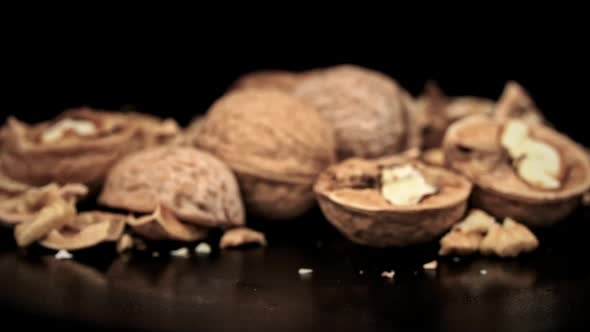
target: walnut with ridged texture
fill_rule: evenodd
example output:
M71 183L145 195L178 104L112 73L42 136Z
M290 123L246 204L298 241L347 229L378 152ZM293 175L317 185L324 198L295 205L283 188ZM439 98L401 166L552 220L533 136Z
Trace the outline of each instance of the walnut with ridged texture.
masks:
M200 127L197 146L214 154L227 163L237 176L248 212L272 220L288 219L297 217L306 211L315 203L312 187L317 175L324 169L335 161L335 150L333 130L321 117L315 109L292 96L276 90L246 89L230 92L215 102L209 110Z

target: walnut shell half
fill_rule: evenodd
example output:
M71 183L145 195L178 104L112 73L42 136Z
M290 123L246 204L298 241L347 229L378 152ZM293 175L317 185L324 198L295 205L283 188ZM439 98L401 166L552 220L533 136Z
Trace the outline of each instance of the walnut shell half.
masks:
M44 185L51 182L66 183L78 182L93 186L100 185L106 173L113 164L127 154L147 146L166 143L180 131L176 123L170 119L162 121L154 117L137 113L125 113L98 111L87 108L81 108L66 111L54 120L31 125L23 123L12 117L8 119L2 130L0 142L0 170L7 176L19 181L34 185Z
M529 125L530 136L554 147L559 153L561 160L561 187L553 190L543 190L530 185L518 176L506 152L501 145L500 140L506 121L480 116L474 116L462 120L454 124L448 129L443 146L446 162L453 169L468 177L476 186L472 198L474 206L478 207L499 218L510 217L530 226L539 226L551 224L563 219L575 209L583 193L590 188L590 162L586 156L583 148L565 136L550 128L540 125Z
M414 147L418 147L420 143L420 138L414 102L408 93L401 88L394 80L379 72L353 65L340 65L323 69L319 69L301 79L294 89L293 94L318 110L322 116L335 130L338 156L340 160L350 157L374 158L398 152Z
M165 146L142 150L126 157L112 168L108 175L99 199L99 203L115 208L123 209L135 212L152 213L160 203L173 212L176 217L198 226L213 227L226 227L244 225L244 211L236 179L228 167L218 159L209 153L189 147Z
M425 242L433 239L442 234L464 215L471 188L471 183L461 176L439 167L428 166L416 160L410 160L404 157L394 156L374 160L360 159L350 159L330 167L321 174L314 188L322 210L326 217L336 228L353 242L373 247L403 246ZM420 203L402 206L389 204L381 194L379 188L380 171L385 167L410 164L421 172L425 179L437 188L436 194L425 197Z
M283 70L259 70L261 71L256 71L245 74L238 78L232 85L230 89L247 89L251 88L264 89L275 89L288 93L292 92L298 81L304 74L297 73Z
M333 131L314 109L292 96L276 90L245 89L230 92L215 102L211 107L199 130L199 137L196 141L197 146L214 154L227 163L236 174L249 212L270 219L289 219L302 214L314 204L312 186L318 174L335 160L335 149Z

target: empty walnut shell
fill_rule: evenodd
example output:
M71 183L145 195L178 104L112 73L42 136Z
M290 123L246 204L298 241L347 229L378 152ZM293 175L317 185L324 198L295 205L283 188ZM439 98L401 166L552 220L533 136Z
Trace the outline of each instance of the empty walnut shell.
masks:
M434 81L429 81L426 85L423 94L417 99L417 107L422 130L422 146L425 148L435 148L440 146L447 129L452 123L470 115L479 114L491 114L494 108L494 101L485 98L469 96L455 97L447 97Z
M499 218L510 217L532 227L551 224L563 219L575 209L583 193L590 188L590 163L582 147L563 135L550 128L540 125L529 125L529 135L554 147L560 153L562 170L561 187L555 190L542 190L530 185L519 177L500 143L500 139L506 122L482 116L475 116L458 121L449 128L445 137L443 148L447 164L473 181L476 186L472 199L474 205Z
M112 242L116 241L122 236L124 228L129 216L118 214L96 211L91 211L87 212L83 212L77 215L72 222L60 228L50 231L40 242L41 245L47 248L58 250L62 249L67 250L77 250L91 247L103 242Z
M266 89L275 89L286 92L292 92L298 81L303 74L282 70L263 70L259 71L251 72L242 76L232 84L231 89L245 89L249 88Z
M364 245L378 247L412 245L432 240L446 231L463 216L471 189L471 183L461 176L439 167L428 166L416 160L396 156L372 160L362 159L351 159L332 166L321 174L314 188L318 198L321 209L331 224L352 241ZM379 187L381 170L385 167L406 164L414 166L424 177L430 183L439 190L434 194L423 198L420 203L409 205L392 205L382 196Z
M417 117L413 100L394 80L379 72L352 65L341 65L321 70L317 70L301 79L294 89L293 94L316 108L322 116L335 130L338 156L340 160L350 157L377 157L402 151L412 147L418 147L420 138Z
M107 177L99 199L100 203L111 207L144 213L153 213L160 203L180 219L198 226L217 227L239 226L244 224L244 210L239 194L239 187L233 174L225 164L209 153L190 147L165 146L146 149L130 155L124 158L112 168Z
M296 217L310 208L315 202L312 190L313 183L320 172L335 160L335 153L333 131L314 109L293 96L274 90L245 89L231 92L218 100L212 105L200 129L197 146L212 152L226 162L236 174L249 212L270 219L286 219Z
M96 111L86 108L67 111L54 120L31 125L23 123L12 117L7 120L0 136L0 170L7 176L19 181L34 185L42 185L52 182L64 183L78 182L90 185L99 185L110 167L122 157L131 152L147 146L165 143L176 135L179 130L174 120L161 121L154 117L136 113L123 113ZM66 129L57 134L55 129L58 125L71 120L82 122L87 133L83 135L71 129Z

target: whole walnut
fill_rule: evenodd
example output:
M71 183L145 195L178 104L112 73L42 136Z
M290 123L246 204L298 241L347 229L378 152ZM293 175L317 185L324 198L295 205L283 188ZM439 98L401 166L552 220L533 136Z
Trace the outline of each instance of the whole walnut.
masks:
M125 155L146 147L168 143L174 139L180 131L175 121L171 119L163 120L153 116L130 112L126 113L101 111L87 108L69 109L53 120L30 125L19 121L11 116L0 131L0 172L12 179L34 185L44 185L52 182L65 183L77 182L99 187L110 167Z
M317 109L325 120L334 127L336 136L337 152L339 159L344 159L350 157L378 157L402 151L420 145L420 130L414 102L410 95L401 88L394 80L379 72L353 65L341 65L321 70L316 70L300 79L293 90L293 94Z
M160 208L165 214L169 212L179 219L197 227L231 227L244 225L244 212L237 182L229 168L221 161L209 153L190 147L165 146L146 149L125 157L112 168L107 177L99 200L101 204L114 208L143 213L153 213Z
M304 74L282 70L259 70L261 71L256 71L245 74L240 77L232 84L231 89L244 89L248 88L271 89L275 89L286 92L292 92L298 81Z
M249 212L270 219L289 219L302 214L314 204L313 184L318 174L335 160L334 134L331 128L313 108L291 95L272 89L244 89L230 92L215 102L209 110L199 129L199 137L196 141L197 146L214 154L226 162L236 174Z

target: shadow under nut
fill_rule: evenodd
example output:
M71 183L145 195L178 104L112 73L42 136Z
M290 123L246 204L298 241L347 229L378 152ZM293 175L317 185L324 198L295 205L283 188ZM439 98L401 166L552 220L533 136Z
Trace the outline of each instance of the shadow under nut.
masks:
M473 206L484 210L500 219L508 217L532 227L547 226L554 224L564 219L574 211L580 202L580 196L576 196L561 200L554 201L530 202L526 202L499 195L491 191L486 190L475 186L471 199Z
M318 199L320 207L330 223L349 239L358 244L375 247L404 246L418 244L430 241L443 234L458 220L464 215L467 205L466 200L444 208L428 210L421 210L410 212L389 211L379 214L352 209L336 203L325 197L319 195Z

